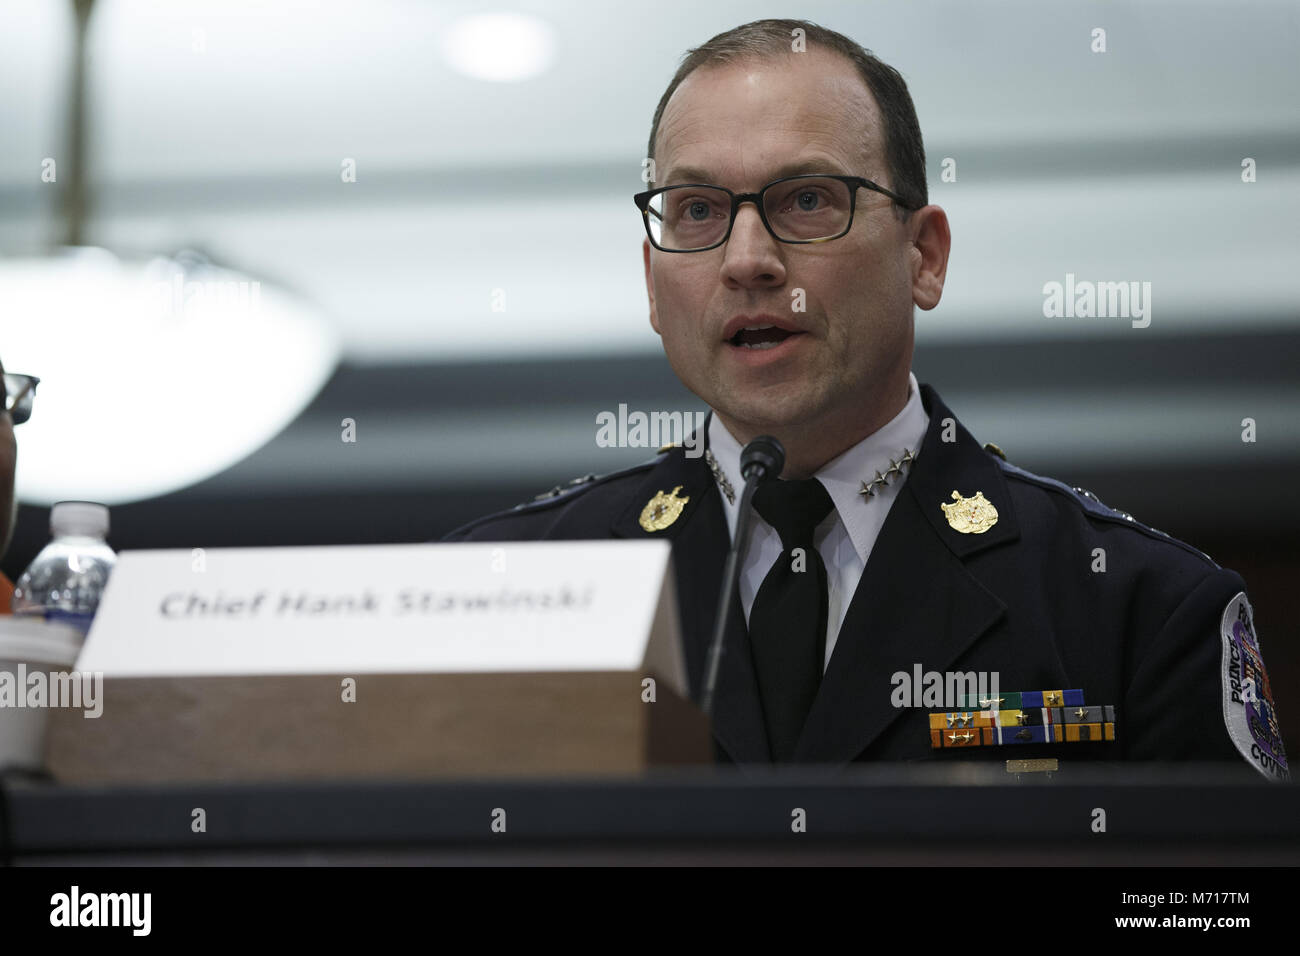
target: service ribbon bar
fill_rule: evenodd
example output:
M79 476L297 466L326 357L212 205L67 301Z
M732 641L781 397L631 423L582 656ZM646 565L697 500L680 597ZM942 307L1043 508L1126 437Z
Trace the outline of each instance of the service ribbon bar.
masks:
M933 712L928 715L932 749L1005 745L1111 741L1115 739L1114 705L1086 705L1082 689L1057 689L1043 691L1001 692L995 697L963 696L958 703L970 708L951 712Z

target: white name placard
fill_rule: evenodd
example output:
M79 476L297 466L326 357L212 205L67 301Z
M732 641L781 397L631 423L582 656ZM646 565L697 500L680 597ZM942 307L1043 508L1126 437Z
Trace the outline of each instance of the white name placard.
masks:
M605 671L651 670L685 697L687 692L668 542L662 541L584 541L128 551L120 555L76 667L120 677L332 673Z

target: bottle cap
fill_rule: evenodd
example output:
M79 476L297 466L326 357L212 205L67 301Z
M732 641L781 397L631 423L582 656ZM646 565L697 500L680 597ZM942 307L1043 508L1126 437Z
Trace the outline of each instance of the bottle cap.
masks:
M50 528L52 536L75 535L106 538L109 528L109 512L107 506L100 503L81 501L65 501L53 504L50 516Z

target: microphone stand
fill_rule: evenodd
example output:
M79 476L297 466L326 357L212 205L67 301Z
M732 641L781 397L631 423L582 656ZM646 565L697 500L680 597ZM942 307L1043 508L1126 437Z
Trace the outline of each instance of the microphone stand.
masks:
M777 439L769 436L760 436L746 445L741 454L741 468L745 483L741 493L735 531L725 564L714 628L707 661L705 689L702 707L712 724L714 699L725 635L732 599L738 581L740 556L743 552L749 529L751 513L751 499L759 484L765 480L779 476L784 466L785 455L783 447Z

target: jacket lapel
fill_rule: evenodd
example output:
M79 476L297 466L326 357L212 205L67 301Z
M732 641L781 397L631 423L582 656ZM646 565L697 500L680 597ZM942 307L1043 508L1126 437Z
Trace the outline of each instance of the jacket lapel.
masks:
M921 385L921 395L931 420L922 447L879 534L838 636L833 654L794 756L796 762L845 762L853 760L907 710L893 705L893 674L901 671L911 676L918 663L923 671L946 671L1005 613L1005 604L966 569L965 558L1019 538L1015 513L999 466L958 422L929 385ZM997 524L982 534L963 534L950 527L939 504L950 503L953 489L970 498L979 490L998 511Z
M613 522L612 535L623 538L667 537L671 542L684 651L693 699L699 704L703 696L704 671L721 589L723 568L730 543L726 519L714 480L703 457L687 458L682 447L672 449L648 474L625 511ZM740 600L733 592L714 702L713 733L718 741L736 763L765 763L771 760ZM639 523L641 511L657 492L670 492L680 484L678 495L690 498L677 521L662 531L646 532Z

